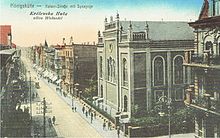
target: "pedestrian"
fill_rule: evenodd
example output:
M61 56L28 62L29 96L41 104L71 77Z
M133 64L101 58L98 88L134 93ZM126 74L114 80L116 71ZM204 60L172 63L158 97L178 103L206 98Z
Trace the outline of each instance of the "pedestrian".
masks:
M91 108L89 108L89 116L91 112Z
M104 119L103 126L103 130L105 130L106 124L105 120Z
M38 93L36 93L36 97L38 97Z
M56 119L54 115L52 119L54 126L55 124Z
M75 113L77 109L75 106Z
M118 126L117 128L117 132L118 138L119 138L120 134L120 130Z
M48 123L51 128L52 124L51 118L48 118Z
M94 117L96 120L96 112L94 110Z
M91 124L93 120L93 113L91 113Z
M83 106L82 109L83 114L84 114L85 108L85 106Z
M35 94L33 92L32 97L33 100L35 98Z
M111 123L112 122L108 121L108 130L111 130Z
M74 107L72 105L72 110L74 113Z
M87 118L88 114L87 110L86 109L86 111L85 113Z

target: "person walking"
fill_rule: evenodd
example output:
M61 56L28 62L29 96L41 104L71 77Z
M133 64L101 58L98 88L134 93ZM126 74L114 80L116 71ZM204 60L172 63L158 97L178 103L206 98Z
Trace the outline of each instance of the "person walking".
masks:
M96 111L94 111L94 117L96 120Z
M74 113L74 107L72 105L72 110Z
M111 123L112 122L108 121L108 130L111 130Z
M120 130L118 126L117 128L117 132L118 138L120 137Z
M82 109L83 114L84 114L85 108L85 106L83 106Z
M54 126L55 124L56 119L54 115L52 119Z
M93 120L93 113L91 113L91 124Z
M103 130L105 130L106 124L105 120L104 119L103 126Z
M51 118L48 118L48 123L51 128L52 124Z
M86 109L85 115L86 113L86 117L88 117L88 113Z
M76 105L74 109L75 109L75 113L77 110Z
M90 107L89 110L89 116L90 114L92 109Z

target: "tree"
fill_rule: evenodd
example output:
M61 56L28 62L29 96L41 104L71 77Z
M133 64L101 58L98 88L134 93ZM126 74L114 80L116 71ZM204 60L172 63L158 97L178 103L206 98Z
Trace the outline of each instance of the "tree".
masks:
M90 79L89 82L89 86L90 87L86 88L85 89L82 95L83 95L83 97L87 98L91 98L95 96L97 96L97 80L94 80Z

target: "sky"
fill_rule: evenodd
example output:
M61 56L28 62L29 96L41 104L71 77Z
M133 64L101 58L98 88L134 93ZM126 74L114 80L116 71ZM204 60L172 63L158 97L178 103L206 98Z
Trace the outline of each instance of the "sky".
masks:
M18 46L31 46L38 45L46 40L49 45L58 44L62 44L63 38L65 38L65 42L68 44L72 35L74 43L89 43L97 42L97 34L98 30L103 31L105 16L109 21L111 16L116 17L118 11L121 20L134 21L184 21L188 22L197 20L202 6L203 0L0 0L0 25L11 25L12 27L13 42ZM68 15L60 16L55 16L63 18L60 20L44 20L45 16L31 15L30 14L36 12L48 12L53 13L53 17L57 12L66 13ZM25 4L28 5L34 5L34 8L25 8L19 7ZM43 18L42 20L32 19L38 16ZM50 9L48 6L57 6ZM57 8L58 5L62 5L61 7ZM41 5L41 7L37 7L37 5Z

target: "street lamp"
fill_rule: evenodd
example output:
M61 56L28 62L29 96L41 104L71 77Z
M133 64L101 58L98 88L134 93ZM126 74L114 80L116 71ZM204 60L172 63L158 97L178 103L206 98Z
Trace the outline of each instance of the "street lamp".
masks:
M82 91L79 91L79 99L81 99L82 95Z
M74 89L75 96L78 97L77 91L78 91L77 87L79 86L79 83L75 83L74 86L75 86Z
M161 96L159 99L160 102L168 104L168 119L169 125L168 123L169 128L168 132L169 138L171 138L171 105L172 99L170 98L165 97L167 96ZM162 112L157 113L162 117L165 115L165 114L166 113Z
M30 80L29 85L29 89L30 97L29 95L30 99L30 117L32 123L32 100L31 95L32 97L31 86L31 75L30 71L28 71L29 75L29 82Z
M74 93L72 91L71 96L71 101L72 109L74 107L74 103L73 99ZM74 89L75 89L75 88L74 87Z

